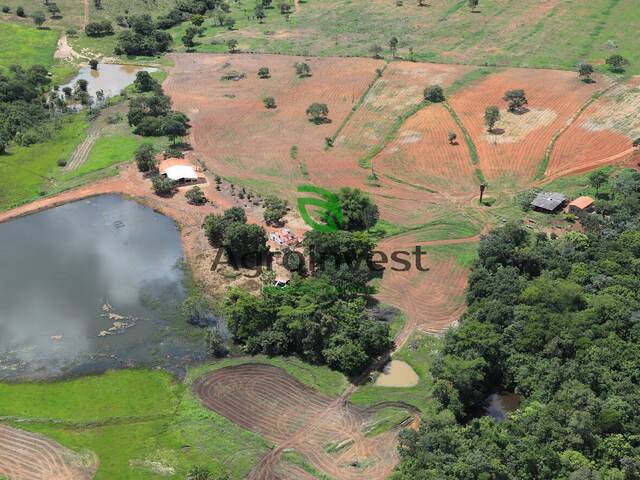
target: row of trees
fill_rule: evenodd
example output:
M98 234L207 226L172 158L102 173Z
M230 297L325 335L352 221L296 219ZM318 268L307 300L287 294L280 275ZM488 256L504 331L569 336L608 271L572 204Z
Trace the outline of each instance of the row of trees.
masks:
M167 51L173 40L170 34L164 31L158 29L158 26L148 14L134 15L127 17L126 21L129 28L123 31L119 34L115 49L115 53L119 55L146 56L156 55Z
M434 380L433 394L439 405L439 412L424 419L419 431L403 432L400 447L401 463L395 479L508 479L573 480L592 479L623 480L640 478L640 422L636 413L640 400L640 388L637 376L640 371L640 270L640 172L626 171L611 179L599 177L598 186L609 193L596 201L598 213L581 215L585 233L573 232L549 239L545 233L533 234L518 224L509 224L490 233L480 241L479 257L470 276L467 297L468 309L458 327L448 332L432 369ZM505 421L498 423L487 417L475 418L473 413L482 408L488 392L499 384L524 396L524 404Z

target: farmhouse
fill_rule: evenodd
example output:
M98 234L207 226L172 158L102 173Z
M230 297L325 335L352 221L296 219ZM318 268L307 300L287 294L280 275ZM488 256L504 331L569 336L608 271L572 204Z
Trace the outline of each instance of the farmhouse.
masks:
M568 212L573 214L577 214L583 212L593 212L595 209L594 204L594 200L590 197L586 196L582 196L577 198L568 204Z
M536 210L549 213L555 212L561 208L565 203L567 199L563 194L555 192L540 192L533 200L530 205Z

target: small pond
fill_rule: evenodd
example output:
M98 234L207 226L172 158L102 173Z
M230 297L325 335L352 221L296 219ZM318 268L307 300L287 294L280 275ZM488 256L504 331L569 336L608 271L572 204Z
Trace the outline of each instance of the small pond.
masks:
M186 325L179 313L185 294L182 244L176 224L170 219L142 205L115 195L106 195L72 203L0 224L0 375L0 379L39 378L85 373L119 367L156 365L173 368L204 357L203 335L200 329Z
M385 366L383 371L377 378L375 384L376 386L385 387L411 387L417 385L419 381L419 377L410 365L405 362L398 360L392 360Z
M522 399L520 395L507 391L501 390L491 394L487 397L484 411L484 415L490 416L498 421L504 421L506 418L508 413L516 410L519 406Z
M105 97L111 97L117 95L135 80L137 72L143 70L150 72L156 72L158 69L150 67L143 67L132 65L110 64L99 64L97 70L93 70L87 65L82 67L77 75L69 82L60 86L60 91L67 86L74 88L77 81L83 79L88 81L88 93L95 98L96 91L103 90Z

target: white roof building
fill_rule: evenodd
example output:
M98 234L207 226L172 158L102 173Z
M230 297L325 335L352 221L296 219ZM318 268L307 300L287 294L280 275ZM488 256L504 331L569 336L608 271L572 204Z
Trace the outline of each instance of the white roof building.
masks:
M172 180L177 181L190 181L197 180L198 177L193 167L188 165L175 165L168 167L164 170L163 174Z

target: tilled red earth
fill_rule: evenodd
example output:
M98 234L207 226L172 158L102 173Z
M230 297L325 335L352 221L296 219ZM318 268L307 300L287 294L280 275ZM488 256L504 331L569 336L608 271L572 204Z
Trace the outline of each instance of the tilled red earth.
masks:
M281 464L280 455L287 450L294 450L302 454L315 469L333 478L349 480L382 480L389 475L397 462L397 453L394 446L399 428L370 437L365 435L365 428L373 419L375 409L359 407L350 404L345 400L350 391L338 398L330 398L299 382L279 368L261 364L244 364L220 369L204 375L193 383L193 392L204 406L219 413L238 425L276 443L278 447L267 454L254 468L247 478L258 480L295 478L297 469Z

